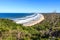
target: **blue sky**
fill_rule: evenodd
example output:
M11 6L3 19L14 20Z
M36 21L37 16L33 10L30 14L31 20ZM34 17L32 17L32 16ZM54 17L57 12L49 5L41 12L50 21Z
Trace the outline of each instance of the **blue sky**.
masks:
M11 12L16 13L25 13L38 12L51 12L55 11L60 12L60 0L0 0L0 13L3 12L1 13L6 12L13 13Z

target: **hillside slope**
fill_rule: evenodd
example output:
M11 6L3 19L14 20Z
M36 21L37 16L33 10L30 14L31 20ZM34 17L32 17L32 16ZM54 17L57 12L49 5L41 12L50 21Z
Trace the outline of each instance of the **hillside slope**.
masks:
M24 26L21 25L23 24L17 24L11 20L5 19L1 19L0 17L0 40L49 40L50 38L50 40L54 39L55 40L59 40L60 38L60 14L54 14L56 13L50 14L46 14L48 13L44 14L43 14L45 18L44 22L43 20L42 22L30 27L26 26L28 27Z

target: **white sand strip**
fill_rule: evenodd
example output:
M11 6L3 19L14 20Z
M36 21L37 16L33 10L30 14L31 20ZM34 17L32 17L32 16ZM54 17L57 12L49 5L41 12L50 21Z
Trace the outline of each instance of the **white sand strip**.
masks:
M25 26L31 26L36 24L39 23L44 20L44 16L41 14L38 20L33 20L27 23L23 24Z
M25 18L21 20L18 18L17 20L17 18L13 20L18 24L23 24L23 26L31 26L36 24L39 23L44 20L44 16L41 14L38 13L34 16L32 16L28 18Z

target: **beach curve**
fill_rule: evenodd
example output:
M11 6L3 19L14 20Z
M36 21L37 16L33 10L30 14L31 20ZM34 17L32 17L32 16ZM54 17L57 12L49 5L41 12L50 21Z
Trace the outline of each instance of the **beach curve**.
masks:
M39 13L35 13L34 16L31 16L26 18L20 19L21 18L16 19L18 18L14 19L13 18L14 22L16 22L18 24L23 24L23 26L32 26L38 23L39 23L44 20L44 16L43 15Z

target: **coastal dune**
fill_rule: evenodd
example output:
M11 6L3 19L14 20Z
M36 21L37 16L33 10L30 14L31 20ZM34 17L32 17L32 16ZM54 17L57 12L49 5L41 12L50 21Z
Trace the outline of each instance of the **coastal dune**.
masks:
M23 19L17 18L13 20L18 24L23 24L23 26L32 26L38 23L39 23L44 20L44 16L41 14L37 13L31 16L25 17L27 18L21 18Z

